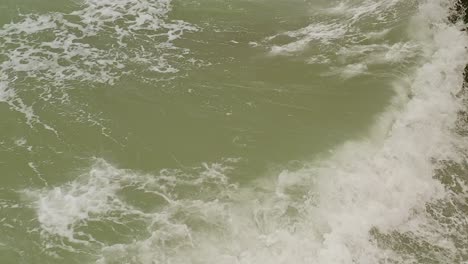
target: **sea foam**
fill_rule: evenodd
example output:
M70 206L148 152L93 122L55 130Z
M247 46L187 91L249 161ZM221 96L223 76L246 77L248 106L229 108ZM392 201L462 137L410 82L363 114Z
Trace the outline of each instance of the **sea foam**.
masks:
M46 241L50 236L58 237L67 243L87 242L98 249L97 263L308 263L325 264L426 263L427 258L437 263L463 263L464 259L466 216L459 208L466 207L467 184L460 174L452 173L442 182L438 177L441 171L447 171L447 163L461 164L465 161L466 139L459 131L459 114L465 107L462 93L464 68L468 60L468 53L465 47L468 37L459 27L448 23L449 7L444 0L422 2L412 23L418 30L412 41L420 44L421 58L418 67L404 77L404 81L395 81L395 95L393 102L377 120L367 139L351 141L335 148L330 154L304 164L304 168L293 171L284 170L276 178L267 178L247 186L232 184L229 177L232 167L223 163L202 165L189 173L178 170L163 170L157 175L148 175L128 170L119 169L99 159L82 178L57 187L25 191L36 200L33 205ZM137 233L121 237L127 242L111 244L94 236L93 231L85 228L94 218L124 225L134 220L143 221L144 225ZM153 206L147 207L131 203L131 194L152 194L147 200ZM451 215L443 210L447 205L454 209ZM390 53L389 45L382 49ZM382 1L389 4L394 1Z
M193 32L199 29L195 26L180 20L172 20L168 17L171 10L171 0L132 0L102 1L86 0L77 5L75 10L69 13L51 12L39 14L20 14L16 20L4 25L0 29L0 52L2 56L0 63L0 76L1 101L7 103L12 111L16 111L23 114L28 125L33 126L39 124L57 134L55 130L34 111L33 105L39 105L56 112L67 112L78 120L87 120L86 105L71 97L69 90L90 88L99 85L113 85L124 76L130 76L141 81L156 80L163 74L176 74L179 66L183 67L184 57L190 50L177 47L174 42L186 32ZM24 99L34 97L34 102L29 102ZM97 119L90 122L96 123Z

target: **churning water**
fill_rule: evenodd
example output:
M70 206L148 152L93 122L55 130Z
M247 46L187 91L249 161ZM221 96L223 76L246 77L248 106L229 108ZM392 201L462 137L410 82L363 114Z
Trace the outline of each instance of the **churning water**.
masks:
M0 164L2 175L0 189L0 263L195 264L397 264L468 264L468 96L463 84L463 72L468 60L468 37L462 19L458 19L452 0L287 0L0 0Z

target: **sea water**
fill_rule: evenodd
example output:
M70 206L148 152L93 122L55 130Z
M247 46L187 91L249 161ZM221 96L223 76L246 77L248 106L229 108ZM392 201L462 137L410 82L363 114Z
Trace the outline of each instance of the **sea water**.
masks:
M453 0L127 0L0 0L0 164L2 175L0 189L0 263L186 264L232 263L241 264L396 264L468 264L468 132L463 72L468 60L468 39L462 19L457 20Z

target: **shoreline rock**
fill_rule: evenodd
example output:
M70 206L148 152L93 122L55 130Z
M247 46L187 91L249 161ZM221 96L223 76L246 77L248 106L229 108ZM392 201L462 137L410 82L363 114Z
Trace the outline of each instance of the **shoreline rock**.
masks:
M458 0L454 5L452 8L454 12L453 13L449 18L450 22L455 23L460 19L462 19L464 23L468 23L468 15L466 11L468 8L468 0Z
M468 7L468 0L458 0L457 7L457 11L460 15L463 20L465 24L468 24L468 15L467 11ZM467 87L468 85L468 65L467 65L464 70L464 74L463 72L464 78L464 86Z
M453 8L454 12L454 14L449 17L449 19L452 23L456 23L460 18L466 24L468 24L468 11L467 13L468 7L468 0L458 0ZM462 91L467 89L468 87L468 65L466 65L463 75L464 79L464 83ZM466 27L463 31L467 31Z

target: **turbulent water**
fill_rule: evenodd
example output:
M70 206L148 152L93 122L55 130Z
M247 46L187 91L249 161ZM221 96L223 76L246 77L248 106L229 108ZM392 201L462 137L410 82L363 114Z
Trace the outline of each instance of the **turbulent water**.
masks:
M0 164L2 175L0 189L0 263L195 264L385 264L468 264L468 95L464 88L464 69L468 61L468 35L454 0L60 0L0 0Z

